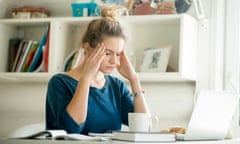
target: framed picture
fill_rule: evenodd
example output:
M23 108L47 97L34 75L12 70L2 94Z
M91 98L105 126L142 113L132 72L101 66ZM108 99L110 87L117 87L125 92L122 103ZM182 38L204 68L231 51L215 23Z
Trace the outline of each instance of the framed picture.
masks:
M166 72L167 67L169 59L171 52L171 48L173 48L169 45L165 46L162 46L154 48L147 48L144 50L142 62L141 67L141 72Z

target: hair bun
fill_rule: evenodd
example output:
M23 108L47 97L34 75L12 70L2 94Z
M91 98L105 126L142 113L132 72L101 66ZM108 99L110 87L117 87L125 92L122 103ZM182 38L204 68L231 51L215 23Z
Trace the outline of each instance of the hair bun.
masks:
M109 18L113 20L114 20L118 19L116 18L122 15L128 15L128 11L126 7L121 5L104 5L106 6L102 6L101 11L101 13L100 13L102 17Z

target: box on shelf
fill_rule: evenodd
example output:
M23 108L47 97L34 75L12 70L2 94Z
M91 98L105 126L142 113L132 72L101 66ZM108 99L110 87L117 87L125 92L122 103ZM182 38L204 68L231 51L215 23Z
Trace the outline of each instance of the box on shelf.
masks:
M22 7L17 8L13 8L12 11L12 17L15 18L23 19L34 18L45 18L49 17L49 11L48 11L43 7L26 6L24 6Z
M73 17L77 17L88 16L94 16L95 14L95 9L97 8L97 4L93 2L89 2L85 3L73 3L71 4L72 8L72 13Z

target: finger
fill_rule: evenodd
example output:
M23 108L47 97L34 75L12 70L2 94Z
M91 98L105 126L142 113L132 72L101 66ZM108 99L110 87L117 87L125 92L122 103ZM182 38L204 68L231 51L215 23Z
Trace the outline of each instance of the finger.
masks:
M126 49L123 45L123 49L122 54L126 54Z
M105 49L106 49L104 45L100 48L99 47L100 51L99 49L99 55L98 53L97 59L102 60L103 60L103 59L105 56Z
M102 53L104 45L102 44L104 43L100 43L95 47L97 48L94 48L93 54L93 58L96 59L97 59L98 56Z

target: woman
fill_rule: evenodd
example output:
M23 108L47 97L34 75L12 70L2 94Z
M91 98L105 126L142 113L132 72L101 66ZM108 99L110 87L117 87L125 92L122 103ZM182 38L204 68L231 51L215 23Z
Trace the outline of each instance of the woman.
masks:
M128 113L132 112L149 113L148 109L139 80L127 56L125 48L125 37L121 25L116 19L116 11L107 11L108 13L106 17L93 20L89 23L88 27L82 39L82 46L84 50L84 57L80 64L74 69L63 74L57 74L50 79L48 86L46 105L46 129L63 129L70 133L75 133L88 134L89 132L102 133L113 130L120 130L122 124L128 125ZM115 68L117 69L120 74L128 80L131 87L131 92L125 84L119 79L108 74L112 73Z

